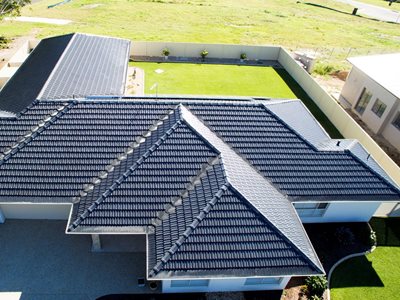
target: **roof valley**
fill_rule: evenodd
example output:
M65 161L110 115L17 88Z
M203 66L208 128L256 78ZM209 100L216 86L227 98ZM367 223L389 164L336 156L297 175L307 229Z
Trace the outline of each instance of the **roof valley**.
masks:
M74 106L74 102L68 102L63 104L40 121L23 135L17 138L16 142L9 146L4 149L2 153L0 153L0 166L5 163L10 159L28 144L37 137L43 132L44 132L46 128L50 126L66 113Z
M176 108L174 109L170 109L150 126L148 130L135 138L135 141L131 142L124 152L114 159L110 164L106 166L105 170L100 172L97 177L94 177L92 181L84 186L78 196L74 197L73 202L76 207L84 198L92 196L96 188L100 189L101 183L114 173L122 174L109 185L105 191L97 191L98 196L95 201L92 202L90 206L84 209L76 220L67 226L67 231L74 231L84 219L86 219L102 202L106 198L145 161L181 124L179 112ZM144 146L148 139L156 130L162 130L162 135L136 160L132 162L132 165L128 164L130 159L143 143ZM119 167L121 170L115 170Z

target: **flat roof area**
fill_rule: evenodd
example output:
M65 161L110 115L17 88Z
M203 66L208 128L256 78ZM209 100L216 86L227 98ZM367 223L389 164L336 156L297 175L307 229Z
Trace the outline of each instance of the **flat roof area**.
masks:
M348 59L349 62L394 95L400 98L400 53L392 53L394 54L370 55L368 56L352 57Z

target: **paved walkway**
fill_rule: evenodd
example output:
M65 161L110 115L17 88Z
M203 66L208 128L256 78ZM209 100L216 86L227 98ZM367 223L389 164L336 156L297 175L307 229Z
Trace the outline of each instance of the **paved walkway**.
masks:
M336 0L336 1L351 5L352 6L356 8L358 8L358 10L357 14L362 14L378 20L387 22L400 23L400 12L386 8L381 7L352 0Z
M103 295L125 293L141 293L150 292L149 287L138 287L137 278L145 277L146 261L145 252L106 252L94 253L90 251L91 244L89 235L65 235L66 221L41 221L19 220L6 220L6 223L0 225L0 299L25 300L65 300L69 299L80 300L93 300Z

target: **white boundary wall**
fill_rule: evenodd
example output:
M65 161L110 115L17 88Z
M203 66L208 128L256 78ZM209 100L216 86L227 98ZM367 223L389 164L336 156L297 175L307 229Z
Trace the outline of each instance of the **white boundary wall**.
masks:
M246 53L248 59L271 60L278 61L278 59L281 47L275 46L251 46L241 45L219 44L182 43L154 42L137 42L133 41L130 54L134 56L142 56L163 57L162 50L167 47L170 51L170 56L183 57L192 57L199 58L201 51L206 50L210 53L206 57L213 58L218 58L239 59L241 53Z

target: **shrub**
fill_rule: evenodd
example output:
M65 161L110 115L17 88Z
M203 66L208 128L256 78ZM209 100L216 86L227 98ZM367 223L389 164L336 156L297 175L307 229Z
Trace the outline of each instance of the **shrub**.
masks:
M325 276L309 276L311 277L307 277L305 281L306 283L309 294L310 297L315 296L321 297L326 289L327 287L327 280Z
M162 50L162 54L165 56L169 56L170 52L171 51L167 48L165 48Z
M336 68L333 66L329 64L319 63L317 63L314 68L313 71L315 73L321 75L328 75L336 71Z
M245 53L241 53L240 55L240 59L244 59L242 60L247 59L247 54Z
M348 246L354 244L355 240L355 237L353 233L349 228L345 227L342 226L342 227L337 228L335 232L335 236L337 240L340 244L344 246Z
M203 60L208 54L208 52L205 48L200 54L200 55Z
M369 235L370 241L370 246L373 247L371 246L376 246L377 242L377 237L375 231L371 230L370 237Z
M0 49L8 47L7 46L7 45L10 41L10 39L9 39L4 36L0 36Z

